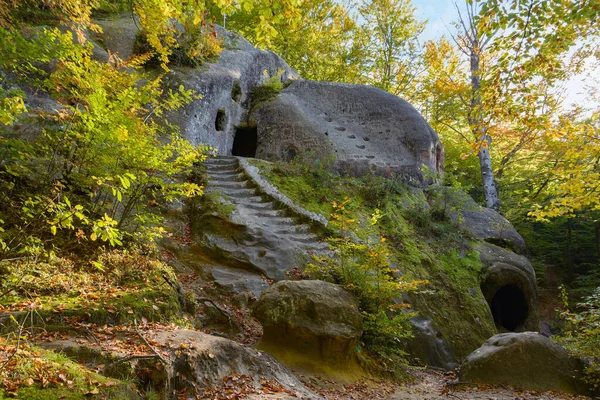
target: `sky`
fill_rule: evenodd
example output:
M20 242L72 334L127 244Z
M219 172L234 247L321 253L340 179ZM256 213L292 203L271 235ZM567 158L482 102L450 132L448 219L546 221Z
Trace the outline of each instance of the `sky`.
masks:
M421 42L429 40L435 40L444 35L448 36L452 29L451 23L457 20L458 14L453 0L412 0L413 5L417 8L416 14L419 20L429 20L426 28L420 38ZM587 92L586 85L590 84L600 89L600 79L586 79L586 75L582 74L574 77L563 84L566 96L564 104L566 108L570 108L569 105L573 103L584 103L592 107L600 107L600 103L591 104L585 93ZM596 76L600 76L600 70L596 69Z

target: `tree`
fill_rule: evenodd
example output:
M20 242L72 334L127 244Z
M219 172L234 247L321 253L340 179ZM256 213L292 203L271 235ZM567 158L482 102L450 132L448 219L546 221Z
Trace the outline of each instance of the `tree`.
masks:
M415 9L409 0L368 0L358 8L360 15L365 21L362 27L364 37L368 38L366 48L367 63L366 68L366 82L396 95L410 98L416 91L414 86L421 67L419 52L420 47L417 38L424 30L425 22L419 22L414 15Z
M277 18L270 21L271 37L267 43L262 32L253 28L265 17L257 10L248 11L243 8L226 17L227 28L240 33L248 40L255 44L264 45L279 55L305 78L314 80L355 82L359 80L362 74L361 64L363 59L362 48L355 39L357 25L355 19L350 15L347 2L330 0L323 1L313 0L301 0L295 9L297 13L297 18ZM223 15L216 15L217 20L222 20Z
M502 176L507 164L529 143L536 141L550 123L552 114L561 105L551 93L555 84L568 77L569 72L579 67L565 61L565 55L575 44L575 38L598 31L589 24L597 18L598 10L588 1L580 11L578 5L567 2L467 1L463 11L458 7L459 19L455 26L458 32L453 38L467 65L470 91L468 97L461 96L471 132L473 151L478 156L484 195L487 207L499 210L500 200L496 183L491 147L492 141L502 138L501 132L516 132L519 138L514 146L503 155L499 172Z

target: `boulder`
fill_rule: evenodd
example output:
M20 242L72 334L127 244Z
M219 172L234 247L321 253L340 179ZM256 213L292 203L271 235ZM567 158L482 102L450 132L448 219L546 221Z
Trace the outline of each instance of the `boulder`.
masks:
M526 254L527 251L525 241L508 220L496 211L491 209L482 207L466 193L449 188L443 188L444 192L443 197L448 212L453 222L457 223L460 227L478 239L512 251L518 254Z
M420 169L423 165L436 172L443 172L443 147L437 135L418 112L406 101L384 91L370 86L298 80L293 82L274 100L258 106L251 110L248 120L257 127L257 144L256 157L268 160L291 160L298 156L332 164L334 170L344 174L359 175L373 173L389 177L396 176L412 182L420 182L425 180ZM306 149L310 149L310 154L306 154Z
M582 361L569 355L566 350L546 337L534 332L525 332L521 333L505 333L496 335L491 338L465 360L460 369L459 380L464 381L497 384L503 384L527 390L551 390L584 395L589 394L589 388L583 381L584 365Z
M207 63L197 68L174 68L166 78L167 84L176 88L181 84L203 97L169 114L169 121L179 127L183 137L195 145L206 144L216 149L218 155L232 155L234 140L239 128L247 126L247 112L249 104L249 95L254 87L262 84L266 79L277 77L283 82L301 78L288 64L273 52L255 48L241 36L216 26L217 36L223 40L225 48L214 63Z
M162 349L166 349L169 355L167 359L172 370L171 387L175 389L182 389L191 387L200 388L209 388L220 387L229 376L246 376L252 379L257 388L267 382L273 382L277 385L295 393L301 398L319 398L310 391L284 366L268 354L227 339L189 330L179 329L172 331L162 331L152 337L153 342Z
M304 281L280 281L264 292L253 310L253 314L263 326L264 334L260 346L277 355L290 351L329 365L344 365L353 360L355 346L362 333L361 316L358 309L358 303L354 296L339 286L327 282L314 280Z

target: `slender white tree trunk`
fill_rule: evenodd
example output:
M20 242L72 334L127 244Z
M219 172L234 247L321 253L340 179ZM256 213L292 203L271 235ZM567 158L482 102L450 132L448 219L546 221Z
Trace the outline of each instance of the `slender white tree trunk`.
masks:
M491 138L488 134L483 117L481 107L481 96L480 91L481 87L479 43L476 39L471 47L471 58L470 63L472 98L471 99L471 114L469 118L475 138L480 145L478 155L482 177L484 195L486 202L486 207L498 211L500 207L500 201L494 177L490 152Z

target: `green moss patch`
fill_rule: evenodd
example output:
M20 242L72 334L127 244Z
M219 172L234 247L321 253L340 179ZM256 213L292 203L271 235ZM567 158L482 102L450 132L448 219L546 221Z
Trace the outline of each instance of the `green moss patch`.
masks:
M107 378L89 370L65 357L53 352L35 347L22 346L14 356L15 346L0 345L0 359L9 360L6 366L0 373L1 378L0 389L0 399L15 398L34 400L39 399L78 399L89 398L132 399L137 398L136 391L127 383L117 380Z
M0 300L0 310L5 313L12 313L15 318L3 322L3 331L17 327L15 320L20 323L27 319L26 327L48 323L75 322L89 322L99 324L121 324L144 318L149 321L162 322L177 322L181 316L181 309L176 291L166 280L177 281L170 267L151 257L119 251L104 254L91 264L61 259L44 262L3 263L2 290L6 293Z

